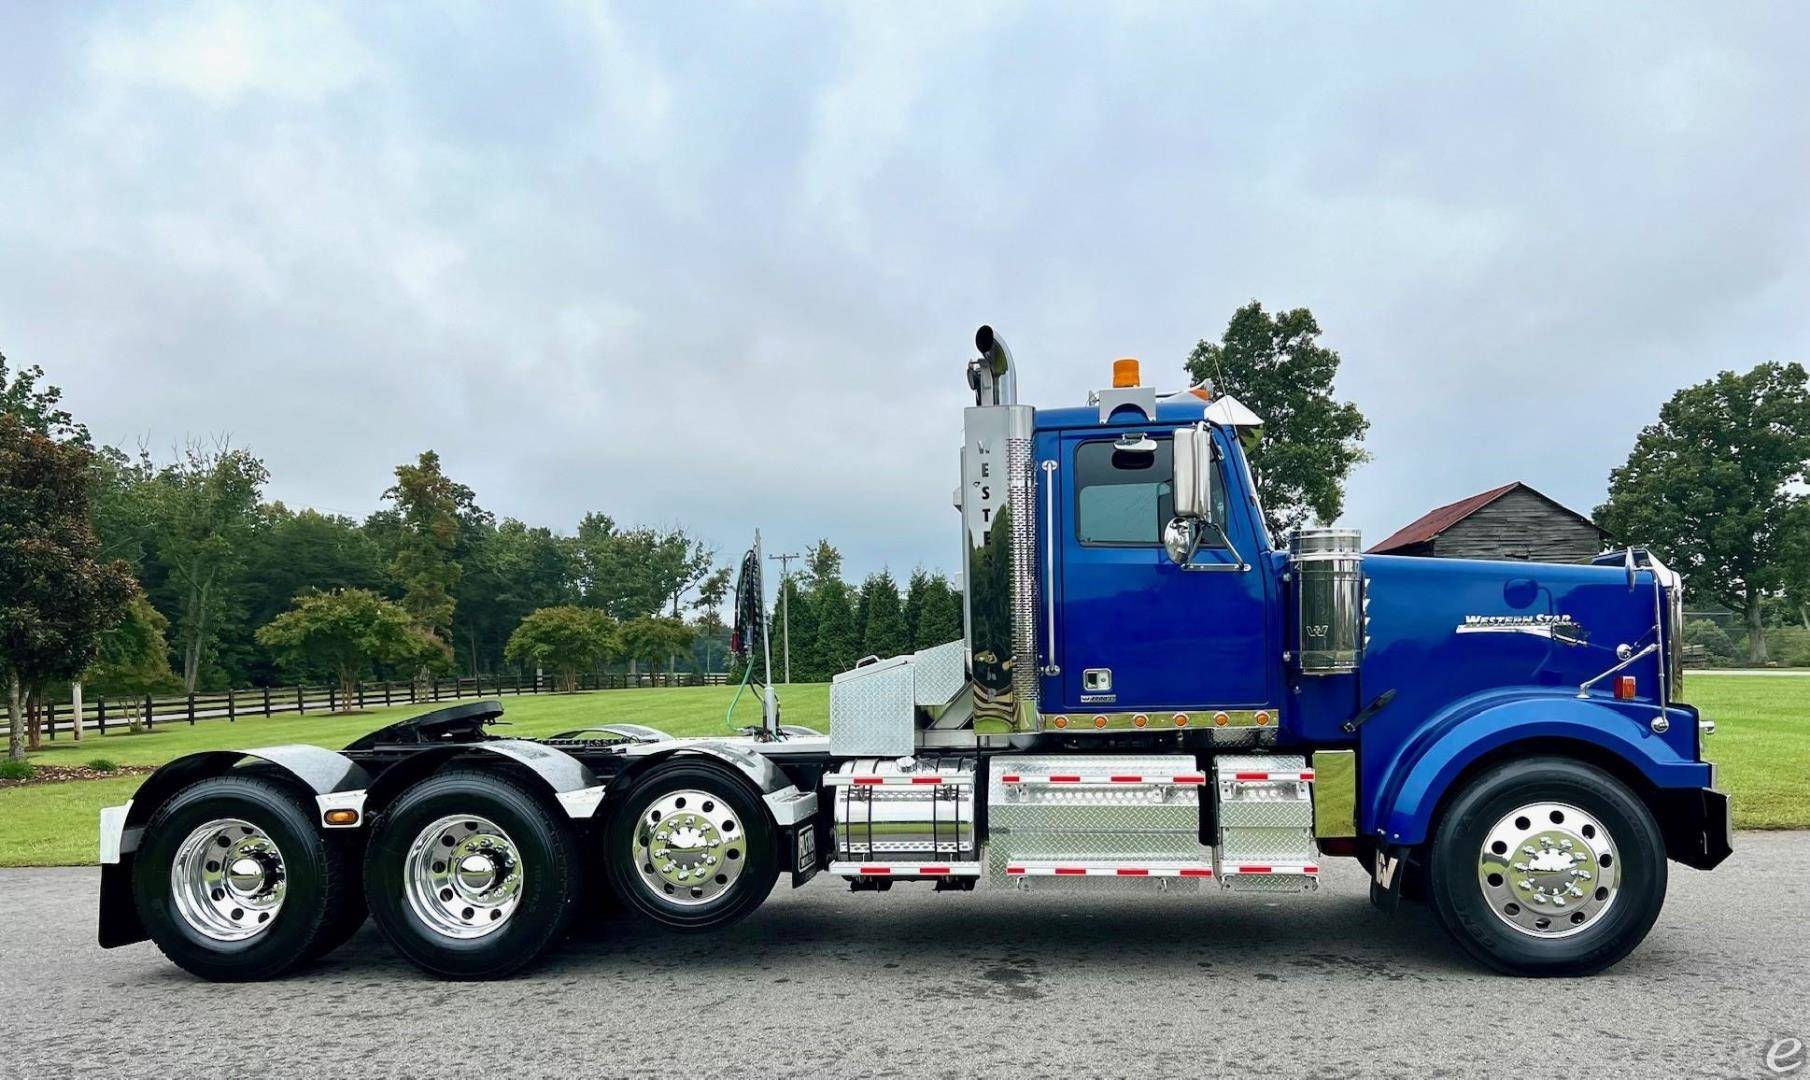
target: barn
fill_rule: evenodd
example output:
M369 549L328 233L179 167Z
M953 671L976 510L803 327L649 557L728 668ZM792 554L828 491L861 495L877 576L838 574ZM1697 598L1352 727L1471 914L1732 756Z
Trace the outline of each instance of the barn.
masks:
M1370 548L1369 553L1451 558L1502 559L1573 563L1586 563L1607 547L1607 534L1587 517L1568 508L1522 482L1518 481L1436 508Z

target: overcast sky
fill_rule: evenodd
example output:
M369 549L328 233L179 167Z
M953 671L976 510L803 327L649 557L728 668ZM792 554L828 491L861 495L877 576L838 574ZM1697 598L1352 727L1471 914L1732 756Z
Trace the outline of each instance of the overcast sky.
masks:
M1344 361L1337 390L1371 417L1371 461L1352 477L1345 520L1373 541L1433 506L1518 478L1587 513L1659 404L1679 386L1763 361L1810 358L1810 5L1579 6L1063 5L636 6L492 4L103 6L0 0L0 347L15 364L40 363L100 440L164 449L188 435L229 434L271 466L270 497L361 516L374 508L395 464L431 446L492 511L569 531L587 509L651 525L684 521L731 555L760 524L773 551L830 536L854 572L956 562L956 453L973 328L996 325L1021 361L1020 396L1037 405L1078 404L1128 354L1159 387L1180 387L1184 355L1246 300L1311 308Z

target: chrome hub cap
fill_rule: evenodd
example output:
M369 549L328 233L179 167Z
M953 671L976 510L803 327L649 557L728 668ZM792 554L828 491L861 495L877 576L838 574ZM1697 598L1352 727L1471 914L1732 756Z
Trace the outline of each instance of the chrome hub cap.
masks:
M473 815L456 815L438 819L420 832L408 851L405 875L407 900L414 913L433 931L450 938L471 939L491 934L505 925L518 906L524 877L517 848L506 832L489 820Z
M1593 925L1614 903L1620 880L1619 854L1608 831L1598 819L1567 803L1538 803L1526 805L1504 816L1487 834L1480 853L1479 879L1482 890L1496 916L1519 932L1543 939L1573 935Z
M171 868L171 890L179 914L189 927L212 940L241 942L265 931L281 908L286 888L286 871L280 850L265 832L242 819L215 819L195 828L179 846Z
M730 808L709 792L686 790L665 794L644 810L635 834L633 854L643 886L664 899L688 906L706 904L723 894L742 873L746 851L742 823Z

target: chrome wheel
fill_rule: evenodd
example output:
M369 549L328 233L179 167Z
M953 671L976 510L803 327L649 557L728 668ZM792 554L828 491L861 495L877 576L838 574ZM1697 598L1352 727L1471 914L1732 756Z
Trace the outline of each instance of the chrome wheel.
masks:
M1595 924L1614 903L1621 878L1619 853L1609 832L1597 818L1567 803L1545 802L1525 805L1502 817L1486 835L1480 853L1478 873L1480 886L1495 916L1517 931L1538 938L1557 938L1575 935Z
M635 831L633 855L643 887L665 900L687 906L705 905L725 893L741 875L746 862L746 843L742 822L721 798L704 791L688 789L666 793L643 810Z
M406 898L415 915L435 933L457 939L474 939L493 933L506 924L518 906L523 883L523 871L518 850L508 834L490 820L474 815L454 815L437 819L417 835L406 856L405 881Z
M265 931L282 907L286 886L286 872L281 852L267 833L246 821L235 818L211 820L191 831L180 845L171 865L171 890L178 913L190 928L215 941L242 941Z

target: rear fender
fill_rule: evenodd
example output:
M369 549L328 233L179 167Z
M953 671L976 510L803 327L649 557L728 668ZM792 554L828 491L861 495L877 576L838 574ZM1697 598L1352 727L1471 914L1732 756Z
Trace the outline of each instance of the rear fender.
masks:
M1427 841L1435 814L1453 782L1474 762L1518 743L1561 740L1585 744L1625 762L1657 789L1702 789L1712 784L1710 765L1681 756L1672 742L1651 732L1655 706L1571 695L1532 694L1505 699L1498 696L1459 705L1424 725L1383 768L1364 805L1362 830L1396 844L1411 845ZM1694 723L1686 709L1666 710L1672 725Z
M146 823L161 805L182 789L204 779L227 774L249 759L266 770L272 770L315 797L319 813L334 795L362 790L369 781L365 769L339 753L314 746L294 744L235 751L210 751L179 757L149 774L125 805L102 809L100 829L101 892L100 899L99 942L106 949L146 939L131 894L132 862Z
M403 791L462 757L487 754L502 759L513 772L535 779L569 819L590 819L603 799L607 789L590 768L564 751L528 740L498 739L472 743L450 744L417 750L381 773L364 794L364 803L370 813L379 813Z

